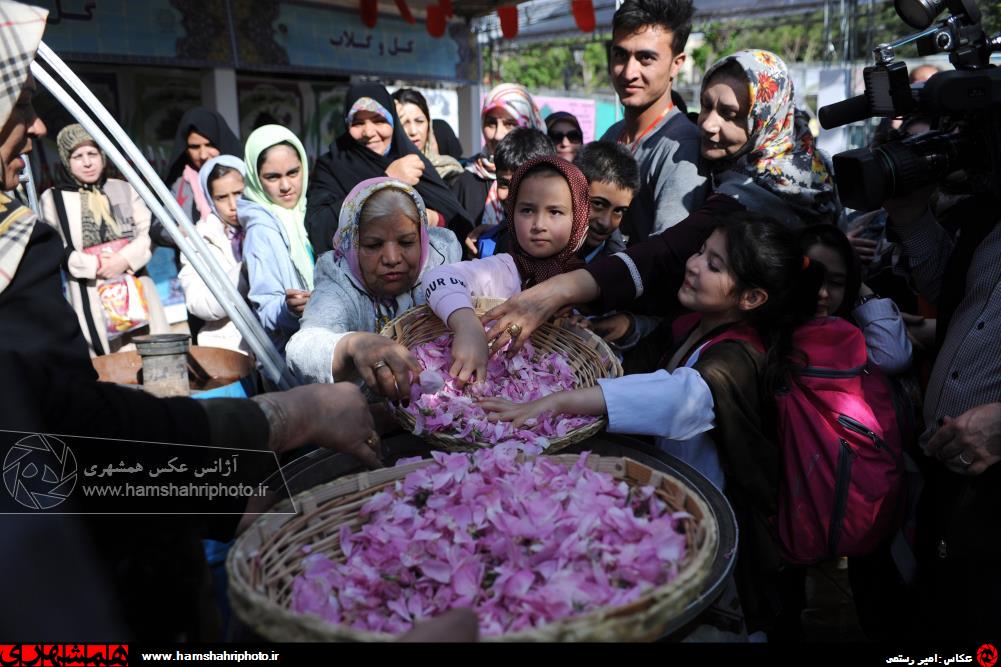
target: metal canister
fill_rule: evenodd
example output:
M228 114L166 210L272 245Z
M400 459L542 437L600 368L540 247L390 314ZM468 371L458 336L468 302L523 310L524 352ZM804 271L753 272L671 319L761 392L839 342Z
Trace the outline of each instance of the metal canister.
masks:
M155 395L163 397L190 395L187 365L187 360L190 338L189 334L160 334L135 337L133 341L142 360L142 383L145 390Z

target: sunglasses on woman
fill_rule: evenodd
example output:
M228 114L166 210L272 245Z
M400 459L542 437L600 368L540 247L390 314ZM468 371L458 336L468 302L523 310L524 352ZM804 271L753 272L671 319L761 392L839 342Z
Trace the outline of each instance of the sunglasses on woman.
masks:
M549 131L548 135L555 145L562 142L565 137L572 143L578 144L583 143L583 136L581 131L576 129L565 132Z

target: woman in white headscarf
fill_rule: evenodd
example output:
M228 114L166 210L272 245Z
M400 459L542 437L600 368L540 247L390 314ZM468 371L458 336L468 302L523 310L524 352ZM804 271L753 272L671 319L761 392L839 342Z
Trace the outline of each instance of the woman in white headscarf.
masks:
M216 260L240 293L245 296L249 289L243 257L244 230L237 214L237 202L244 192L245 160L232 155L222 155L206 161L198 172L200 186L205 193L211 212L196 223L196 228ZM178 277L185 295L187 310L206 322L197 335L197 345L230 349L246 353L248 349L240 333L217 299L186 258L182 256L182 266Z

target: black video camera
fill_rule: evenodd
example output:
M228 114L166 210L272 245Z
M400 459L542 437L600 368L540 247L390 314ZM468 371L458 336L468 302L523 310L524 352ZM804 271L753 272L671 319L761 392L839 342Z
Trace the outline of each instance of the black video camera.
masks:
M991 192L1001 198L1001 68L989 65L991 51L1001 51L1001 34L988 38L981 25L981 14L974 0L895 0L895 10L905 23L921 31L888 44L881 44L873 50L875 64L864 69L865 94L820 108L819 122L826 130L874 117L899 117L917 113L934 118L933 131L884 144L878 148L850 150L832 157L840 198L846 206L863 211L878 209L887 198L904 194L926 185L947 180L962 182L962 192ZM910 85L906 64L894 59L894 49L915 42L921 56L948 51L955 70L937 73L922 84ZM936 24L934 20L948 6L949 16Z

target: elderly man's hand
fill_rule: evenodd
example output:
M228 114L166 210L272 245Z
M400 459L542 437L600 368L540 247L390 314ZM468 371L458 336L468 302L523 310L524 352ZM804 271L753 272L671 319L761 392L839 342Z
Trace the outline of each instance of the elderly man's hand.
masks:
M380 467L378 454L380 442L366 400L358 387L352 383L342 382L333 384L316 384L300 386L287 391L264 394L253 398L267 415L270 429L269 446L276 451L286 451L308 443L353 455L371 467Z
M979 475L989 467L1001 461L1001 402L972 407L957 418L945 417L943 423L927 444L926 453L939 459L955 472L968 475Z

